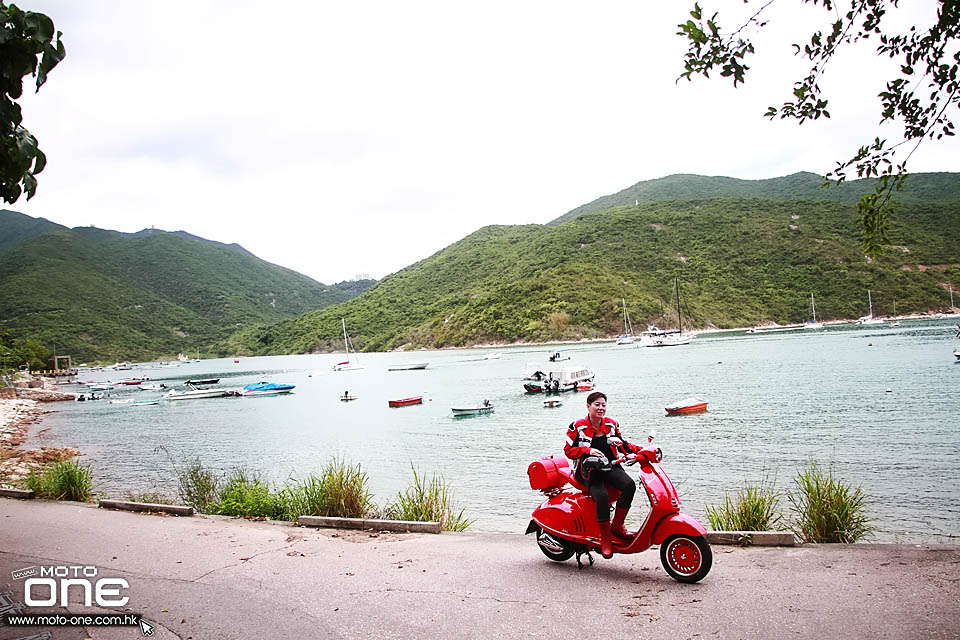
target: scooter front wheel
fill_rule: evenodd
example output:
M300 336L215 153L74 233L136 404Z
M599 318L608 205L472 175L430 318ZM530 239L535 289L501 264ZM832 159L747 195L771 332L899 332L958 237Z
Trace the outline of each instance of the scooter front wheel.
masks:
M712 565L712 550L703 536L689 536L682 534L677 534L667 538L661 545L660 550L662 564L669 575L676 580L685 583L694 583L703 579L708 573Z

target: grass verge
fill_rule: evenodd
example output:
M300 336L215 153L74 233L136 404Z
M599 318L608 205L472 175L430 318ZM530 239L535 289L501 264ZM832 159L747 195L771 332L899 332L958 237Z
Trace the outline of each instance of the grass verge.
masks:
M92 498L92 474L90 468L82 464L76 459L57 462L40 471L32 471L25 482L27 488L35 492L39 496L59 500L66 500L86 502Z
M859 486L855 489L833 477L832 469L825 471L813 462L808 467L799 473L795 479L796 492L790 492L788 496L795 519L790 528L803 542L834 543L854 543L872 534L875 529L866 513L867 498Z

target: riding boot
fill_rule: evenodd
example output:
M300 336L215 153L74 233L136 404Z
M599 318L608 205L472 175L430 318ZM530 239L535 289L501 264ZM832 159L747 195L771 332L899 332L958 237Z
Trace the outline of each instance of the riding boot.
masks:
M605 559L609 559L613 557L610 521L598 522L600 528L601 536L601 546L600 548L601 554Z
M618 506L615 511L614 517L611 523L610 528L612 534L620 537L626 539L632 538L632 534L624 527L624 521L629 509Z

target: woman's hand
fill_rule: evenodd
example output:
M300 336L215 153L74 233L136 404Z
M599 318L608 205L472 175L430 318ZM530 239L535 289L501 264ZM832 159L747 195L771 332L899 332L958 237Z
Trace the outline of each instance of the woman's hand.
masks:
M609 461L603 452L595 448L591 448L589 455L595 457L599 458L601 462L605 465L609 463Z

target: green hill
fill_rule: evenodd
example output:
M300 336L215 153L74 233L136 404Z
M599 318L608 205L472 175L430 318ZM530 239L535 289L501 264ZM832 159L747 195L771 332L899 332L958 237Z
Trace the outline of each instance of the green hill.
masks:
M621 331L622 297L636 327L675 325L674 275L680 278L685 316L697 327L735 327L768 321L799 322L808 318L811 291L816 295L818 315L824 319L854 318L866 313L866 290L872 289L875 314L891 313L895 299L898 313L944 309L950 304L946 286L960 286L960 204L904 204L897 214L891 236L894 243L879 260L866 259L860 250L853 204L747 198L712 198L692 200L649 202L582 215L562 225L488 226L430 257L388 277L356 299L267 327L244 330L234 337L231 348L252 353L289 353L340 349L340 317L345 318L354 343L367 351L400 347L437 347L493 342L537 341L614 336Z
M128 234L88 227L70 230L57 226L58 230L24 239L0 254L0 340L9 347L15 342L37 360L45 360L55 347L58 354L70 353L76 362L158 358L184 353L223 354L223 341L241 326L272 323L352 298L373 282L325 285L288 269L264 261L235 245L226 245L176 233L159 232ZM0 223L6 230L7 215L0 211Z
M53 231L65 230L67 228L42 218L33 218L29 216L8 210L0 210L0 254L12 249L18 245L31 239Z
M809 172L802 172L787 176L762 180L743 180L726 177L715 177L681 174L640 182L617 193L601 197L579 207L548 223L552 225L561 224L585 214L643 202L724 197L747 198L761 198L792 201L809 200L854 204L865 194L873 192L877 183L876 179L853 180L823 188L823 177ZM960 201L960 173L919 173L908 176L905 189L897 194L897 200L904 203L916 203L938 201Z

